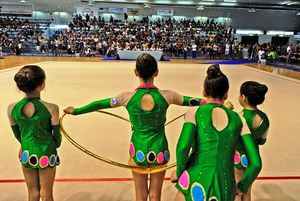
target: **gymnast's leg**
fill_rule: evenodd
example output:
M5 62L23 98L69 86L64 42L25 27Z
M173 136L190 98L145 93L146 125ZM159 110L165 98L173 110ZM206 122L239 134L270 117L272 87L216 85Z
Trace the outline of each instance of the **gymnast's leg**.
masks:
M161 194L163 183L165 176L166 171L161 171L163 172L155 173L150 174L150 182L149 193L150 201L160 201L161 199Z
M149 191L148 190L148 174L143 174L135 173L133 170L132 172L135 189L135 193L136 201L147 201ZM129 165L136 166L138 165L130 158L129 161Z
M175 201L185 201L185 198L182 192L178 191L175 198Z
M40 197L39 177L38 170L39 169L37 169L22 167L23 174L25 179L28 191L28 201L39 201Z
M39 170L40 190L40 195L42 199L42 201L52 201L54 200L53 193L53 188L56 171L56 167L50 168L49 166L48 168L42 169Z
M136 173L132 171L134 184L135 188L135 191L136 201L147 201L148 193L148 174L142 174Z

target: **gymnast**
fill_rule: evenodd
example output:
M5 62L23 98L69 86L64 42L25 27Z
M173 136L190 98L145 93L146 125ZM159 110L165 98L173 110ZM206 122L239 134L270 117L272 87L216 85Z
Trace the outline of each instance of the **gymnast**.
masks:
M172 90L161 90L154 85L154 81L159 72L157 62L150 54L141 54L136 61L135 75L139 77L140 85L133 91L129 91L123 92L114 97L96 101L80 108L67 107L64 111L69 114L77 115L95 111L101 109L118 107L123 106L127 108L132 126L132 135L129 150L130 157L129 161L129 165L141 167L161 166L167 163L170 158L167 139L165 133L166 113L169 105L173 104L181 106L195 106L201 104L204 100L181 95ZM161 193L163 182L165 175L165 171L150 174L150 183L148 187L148 174L142 174L132 171L135 188L136 201L146 201L149 197L151 201L157 201L161 200Z
M266 114L257 108L257 106L263 103L265 99L265 95L268 90L267 86L254 81L247 81L242 84L240 88L240 94L239 99L240 105L244 108L242 112L242 116L243 116L251 132L251 135L254 141L256 148L259 154L259 145L265 144L270 123L268 118ZM234 159L235 165L235 172L236 180L239 181L242 177L248 165L247 157L246 157L244 148L243 148L242 144L238 144ZM236 197L236 201L251 201L251 186L247 193L243 195Z
M248 189L260 171L261 167L261 163L260 158L246 123L237 113L222 105L227 98L229 83L227 78L220 69L219 65L212 65L208 68L206 78L204 84L204 90L203 95L207 100L207 104L189 109L185 115L185 120L177 146L176 151L177 169L171 173L171 181L177 182L176 187L179 190L174 200L178 201L234 201L237 192L239 194L246 193ZM236 146L239 141L243 142L247 157L249 158L249 165L241 179L236 186L234 171L234 155Z
M39 201L40 197L44 201L53 201L53 185L56 171L56 167L60 162L56 149L61 145L61 138L59 122L59 110L57 105L41 100L40 92L45 89L45 71L38 66L32 65L22 67L14 77L14 79L18 88L25 93L25 97L21 100L15 103L10 104L8 108L8 116L13 133L21 145L19 156L28 191L28 201Z

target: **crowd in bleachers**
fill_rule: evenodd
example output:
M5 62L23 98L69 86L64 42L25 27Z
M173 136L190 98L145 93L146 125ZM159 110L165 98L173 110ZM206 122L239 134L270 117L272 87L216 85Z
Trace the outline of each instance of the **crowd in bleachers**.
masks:
M109 22L105 22L103 18L99 17L98 19L95 17L91 18L87 15L84 19L78 14L69 24L70 29L62 32L51 40L51 44L55 44L56 49L67 49L69 53L80 53L81 55L92 56L98 55L109 56L116 56L118 50L162 50L170 57L174 56L178 57L187 55L187 53L193 51L193 45L196 46L197 52L201 52L201 54L207 54L211 57L219 57L224 54L227 42L231 50L228 52L233 52L234 41L232 35L232 29L226 27L220 23L215 22L213 19L202 22L188 19L184 19L177 21L173 19L164 20L150 21L148 17L144 17L139 21L134 20L133 22L115 20L111 17Z
M77 15L69 22L69 28L64 30L56 31L52 37L46 39L37 25L25 19L11 18L0 18L0 46L9 48L11 53L19 55L24 50L29 47L32 52L57 56L69 55L84 56L105 56L109 57L117 55L118 50L159 50L164 51L165 57L188 58L186 57L209 59L247 59L274 58L274 51L278 55L284 55L288 54L285 46L275 47L270 44L256 44L252 45L239 43L234 37L232 28L217 22L213 19L208 19L205 21L197 21L189 19L174 20L170 18L166 20L162 19L151 21L148 17L144 17L140 20L135 20L128 22L126 14L123 20L116 20L112 17L107 21L100 17L94 17ZM299 44L289 49L294 52L299 52Z
M3 51L8 51L12 54L20 55L22 51L23 50L31 44L31 42L33 43L35 35L41 34L40 31L39 25L35 23L30 22L28 19L24 19L13 17L15 18L5 17L1 18L0 19L0 45Z

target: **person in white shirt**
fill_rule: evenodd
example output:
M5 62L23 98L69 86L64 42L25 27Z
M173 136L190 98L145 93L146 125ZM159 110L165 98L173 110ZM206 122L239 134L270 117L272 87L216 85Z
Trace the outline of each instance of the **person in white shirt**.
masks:
M258 59L259 57L258 63L261 64L265 64L266 63L265 52L261 47L258 53Z
M197 54L196 56L197 50L197 46L198 45L194 44L192 46L192 58L193 60L196 59L196 58Z
M0 43L0 59L4 59L3 54L2 43Z

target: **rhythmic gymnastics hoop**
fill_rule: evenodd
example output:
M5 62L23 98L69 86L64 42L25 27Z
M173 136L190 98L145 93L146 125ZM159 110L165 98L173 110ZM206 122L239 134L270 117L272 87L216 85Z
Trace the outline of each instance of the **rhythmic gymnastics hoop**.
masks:
M167 170L176 166L176 162L169 165L155 166L143 167L139 167L128 165L121 163L105 158L90 151L82 146L73 139L66 131L63 124L63 120L66 115L66 113L64 113L60 118L60 130L70 143L80 150L86 154L91 156L103 162L116 166L123 168L130 169L134 172L142 174L146 174L155 173L161 172ZM125 121L130 122L129 120L123 117L109 112L98 110L97 112L113 116L120 119ZM179 116L166 123L165 126L171 123L184 116L184 114L183 114Z

